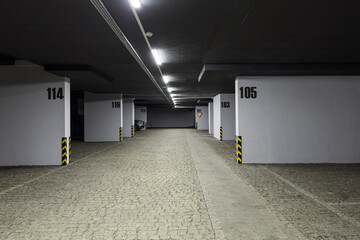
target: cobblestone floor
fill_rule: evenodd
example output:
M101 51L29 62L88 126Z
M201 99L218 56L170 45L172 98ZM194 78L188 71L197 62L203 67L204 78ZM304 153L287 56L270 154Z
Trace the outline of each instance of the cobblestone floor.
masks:
M121 143L91 143L73 142L73 163L65 167L8 167L0 168L0 239L224 239L219 228L220 223L213 215L214 210L210 200L205 197L185 134L196 135L218 154L235 175L255 189L260 196L265 199L266 205L288 228L288 233L293 232L301 239L318 240L354 240L360 239L360 165L238 165L234 159L235 142L229 141L219 142L205 132L188 129L159 129L139 133L133 138ZM259 239L275 239L273 238L255 238Z
M135 138L126 141L122 143L110 143L88 144L73 142L73 163L65 167L38 167L0 168L1 177L0 182L1 189L0 196L0 239L216 239L215 234L195 167L189 151L189 147L184 139L184 130L154 130L137 134Z
M227 141L219 142L215 138L211 137L204 131L197 131L198 136L203 138L211 148L217 151L217 152L232 170L236 174L254 188L266 201L269 207L282 219L298 230L303 235L305 239L314 240L324 239L331 240L360 240L360 164L312 164L276 165L246 164L240 165L236 163L235 156L235 141Z

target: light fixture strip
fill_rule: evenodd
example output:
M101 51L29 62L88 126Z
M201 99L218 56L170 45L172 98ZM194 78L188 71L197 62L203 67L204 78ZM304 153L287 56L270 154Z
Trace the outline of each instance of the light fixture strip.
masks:
M152 53L155 60L157 64L157 65L161 65L162 64L159 53L157 49L152 49Z
M131 8L132 6L132 11L134 15L140 29L147 44L150 51L152 51L152 47L149 41L147 36L146 35L144 28L139 17L135 8L130 4ZM159 71L161 76L162 76L165 83L166 85L168 82L169 81L165 79L165 76L164 76L160 67L160 65L157 65ZM169 99L167 96L166 98L169 100Z
M141 6L141 4L139 0L130 0L131 4L134 8L139 9Z

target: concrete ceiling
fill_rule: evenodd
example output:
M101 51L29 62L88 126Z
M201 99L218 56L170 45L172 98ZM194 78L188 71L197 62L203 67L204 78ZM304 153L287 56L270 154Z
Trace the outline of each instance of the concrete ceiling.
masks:
M320 0L309 1L281 0L266 1L262 0L140 0L143 6L136 11L146 31L151 31L154 35L149 40L153 48L158 48L163 62L161 69L164 75L170 76L168 87L172 88L175 96L181 99L179 105L196 105L199 99L204 103L219 92L234 92L234 75L272 75L301 74L301 69L305 67L307 74L359 74L360 52L360 26L360 1ZM169 104L168 102L127 50L89 0L74 1L70 0L14 0L3 2L0 11L0 64L12 64L14 59L24 59L45 66L48 71L57 74L72 77L72 88L96 92L121 93L136 98L141 104ZM166 87L138 25L127 0L103 0L104 4L120 28L132 44L162 89ZM216 71L205 72L199 83L198 79L205 63L225 67ZM266 66L262 73L258 66ZM238 68L227 68L228 63ZM332 71L338 67L341 71Z

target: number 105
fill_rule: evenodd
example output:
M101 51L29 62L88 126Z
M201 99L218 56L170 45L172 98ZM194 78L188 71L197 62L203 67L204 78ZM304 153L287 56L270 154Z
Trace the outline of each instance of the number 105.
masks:
M256 88L258 87L240 87L240 98L257 98L257 92Z

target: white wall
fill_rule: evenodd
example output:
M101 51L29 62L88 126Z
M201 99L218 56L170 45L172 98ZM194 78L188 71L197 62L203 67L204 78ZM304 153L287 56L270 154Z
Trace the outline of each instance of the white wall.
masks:
M360 163L360 77L328 76L305 77L238 77L236 83L238 116L237 125L237 135L242 136L243 156L243 163ZM257 87L257 99L239 99L239 87Z
M235 140L235 94L218 94L218 95L214 97L214 104L213 102L214 110L214 137L215 137L220 140L220 127L222 127L223 132L222 136L222 140ZM222 103L228 103L229 105L225 107L226 106L222 106Z
M122 127L122 98L121 94L96 94L85 92L84 95L84 138L85 142L99 142L116 141L120 141L119 134L119 128Z
M144 121L146 127L147 125L147 107L145 106L136 106L135 109L135 120L140 120ZM140 130L147 130L144 128L142 129Z
M194 109L171 108L148 108L148 127L161 128L181 128L194 127L195 120L194 115Z
M62 157L61 141L63 137L70 138L70 83L69 79L57 76L44 71L42 67L35 65L21 65L25 62L19 61L16 66L0 66L0 142L1 155L0 160L0 166L35 165L61 165ZM62 87L64 99L48 99L48 88L55 88L57 92ZM66 153L69 157L69 148Z
M124 116L124 129L123 131L124 137L132 137L131 132L131 126L134 126L135 122L135 109L134 100L132 99L124 99L124 104L123 102L124 110L123 112ZM135 133L135 127L134 129L134 135Z
M198 126L198 130L208 130L209 128L208 108L207 106L196 106L195 109L195 116L196 122Z
M213 107L213 103L211 102L209 103L208 104L208 118L209 130L209 134L214 134L214 120Z

